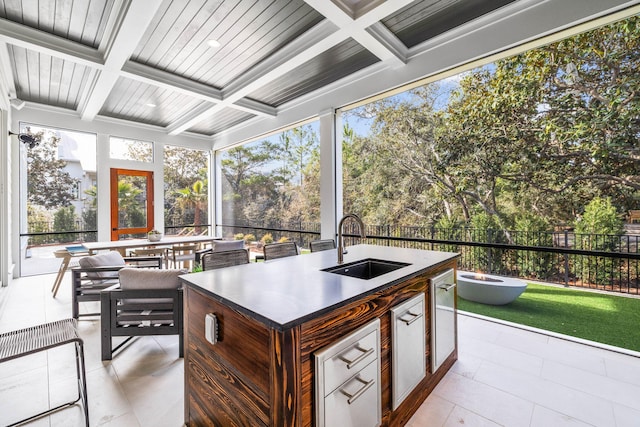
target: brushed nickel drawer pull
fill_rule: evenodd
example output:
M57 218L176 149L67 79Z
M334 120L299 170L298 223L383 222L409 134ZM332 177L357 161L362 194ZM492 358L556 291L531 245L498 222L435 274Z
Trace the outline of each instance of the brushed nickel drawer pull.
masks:
M361 396L375 383L375 378L368 381L362 380L359 376L354 379L365 385L361 388L355 393L351 394L343 389L340 390L344 395L348 397L347 404L351 404L357 400Z
M457 285L453 284L440 284L442 285L438 285L438 289L442 289L446 291L447 292L449 291Z
M407 314L413 317L409 319L406 319L401 317L398 319L406 323L406 325L410 325L411 324L417 320L422 317L423 314L422 313L416 314L410 311L405 314Z
M342 355L338 356L340 360L341 360L346 363L347 363L347 369L350 369L375 351L374 348L366 349L362 348L359 344L355 348L355 349L363 353L355 359L351 360L347 358Z

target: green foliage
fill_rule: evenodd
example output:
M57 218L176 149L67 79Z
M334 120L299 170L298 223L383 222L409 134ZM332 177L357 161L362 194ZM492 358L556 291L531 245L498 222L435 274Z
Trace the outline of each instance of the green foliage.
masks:
M283 243L288 242L291 240L288 237L284 236L280 238L279 238L277 242L279 243Z
M53 222L54 227L54 231L76 231L76 222L75 207L72 205L68 205L70 206L60 208L54 213ZM76 240L78 236L74 234L60 234L57 239L61 242L70 242Z
M52 218L51 212L42 207L28 203L27 206L28 228L28 233L37 233L50 232L49 225ZM50 243L51 236L29 236L29 245L36 245Z
M451 94L443 93L444 83L438 82L349 111L345 116L346 131L343 143L345 211L359 211L370 224L430 224L444 216L458 215L468 221L474 212L481 211L492 216L506 241L512 242L507 230L514 225L519 212L533 212L554 224L570 224L596 194L610 197L613 204L624 211L638 205L634 197L640 189L640 164L637 137L640 132L640 99L637 95L640 84L640 29L638 16L505 59L461 75L457 88ZM355 133L352 127L363 121L371 124L368 135Z
M585 208L584 214L576 221L575 228L576 233L593 234L602 234L619 235L623 234L624 227L621 215L613 204L610 198L595 197Z
M553 229L546 218L540 216L529 212L523 212L517 216L514 229L518 230L518 239L515 243L519 245L553 247L553 237L552 233ZM526 277L547 277L553 268L553 254L547 253L534 253L527 251L516 251L514 263L519 267L520 273Z
M177 197L177 205L181 208L176 211L181 213L181 219L182 225L192 224L195 226L194 230L196 234L200 234L204 230L198 225L203 224L203 211L206 217L206 208L208 197L207 187L204 181L200 180L196 180L192 185L175 191L174 193ZM191 208L193 215L187 215L187 214Z
M277 138L272 138L232 148L224 153L221 161L223 194L222 211L223 222L235 224L261 224L318 222L320 217L319 210L319 145L317 131L310 124L282 132Z
M140 197L142 192L137 182L138 177L132 176L126 176L118 181L119 224L121 228L133 228L146 226L146 216L140 201Z
M243 239L247 245L256 240L256 239L255 235L249 233L249 234L244 235L244 239Z
M243 240L244 238L244 234L242 233L236 233L238 234L234 234L233 239L236 240Z
M260 240L263 245L272 243L274 242L273 237L271 233L268 233L264 235Z
M27 199L29 203L51 209L67 206L75 199L74 191L79 180L72 178L70 174L64 170L67 163L63 160L58 159L58 146L60 139L54 132L47 132L41 131L33 134L28 126L26 133L32 135L41 141L39 145L27 151L27 173L29 178L27 184Z
M586 207L583 216L575 223L576 243L578 248L590 250L615 251L619 245L620 237L623 233L623 223L620 214L612 204L610 198L595 197ZM605 285L610 283L615 272L621 264L621 260L604 257L596 257L595 262L597 268L593 269L589 265L579 264L573 269L579 273L584 282Z
M206 151L170 146L164 146L164 180L165 184L164 205L165 225L181 225L200 224L208 222L208 182L207 178L209 159L209 155ZM195 230L199 232L203 230Z

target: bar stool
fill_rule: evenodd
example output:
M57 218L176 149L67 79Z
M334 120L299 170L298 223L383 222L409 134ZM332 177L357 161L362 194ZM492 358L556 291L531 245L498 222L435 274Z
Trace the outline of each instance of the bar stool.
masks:
M84 409L85 425L89 427L89 421L87 395L86 375L83 345L83 341L79 336L77 330L77 321L71 318L0 334L0 363L54 348L62 345L75 343L77 380L78 384L78 396L75 400L60 405L14 423L7 427L15 426L55 412L62 409L72 406L81 400Z

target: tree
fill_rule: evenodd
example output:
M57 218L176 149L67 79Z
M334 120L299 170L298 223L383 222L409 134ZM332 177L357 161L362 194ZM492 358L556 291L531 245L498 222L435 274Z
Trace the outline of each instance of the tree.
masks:
M584 213L575 223L576 243L580 249L607 251L615 251L618 247L620 240L620 236L624 233L624 229L620 214L609 198L595 197L585 208ZM582 278L583 282L593 282L599 285L606 285L612 282L616 272L622 264L622 260L618 258L594 257L593 261L597 268L592 268L588 265L581 263L574 268Z
M201 213L206 207L206 203L208 199L208 195L206 190L206 186L203 181L198 180L189 187L181 189L176 192L179 198L179 204L189 208L193 207L194 212L193 223L196 227L194 232L198 233L201 231L199 226L201 223ZM183 207L182 212L187 210Z
M119 209L118 213L119 217L118 221L120 228L133 228L146 226L146 217L140 206L140 202L139 198L142 194L142 190L133 183L125 179L120 179L118 182L118 203Z
M54 231L76 231L76 222L75 207L72 205L60 208L54 213ZM58 234L58 241L63 242L70 242L76 240L76 235L72 234Z
M460 76L457 89L450 93L446 103L442 102L437 83L361 107L355 114L371 117L370 135L347 137L344 155L346 194L357 194L359 199L347 203L371 222L410 224L434 221L444 216L470 219L479 209L494 218L508 241L512 240L507 230L515 224L518 212L534 212L554 223L569 223L595 196L607 196L625 210L637 203L640 186L640 119L640 78L636 70L640 69L640 42L639 17L630 19L490 64Z
M233 148L225 152L221 162L223 194L223 222L229 221L235 224L260 224L265 218L265 214L274 204L270 201L275 199L275 181L267 174L263 173L262 169L273 159L272 154L273 146L267 141L262 141L256 144L248 144Z
M207 152L180 147L164 146L164 166L165 198L164 202L165 220L166 225L183 225L191 223L201 224L207 218L208 168L209 157ZM198 182L200 187L197 195L189 194L194 190L193 186ZM197 201L197 208L194 204L195 197ZM185 204L185 198L190 200ZM198 215L197 221L193 216ZM185 191L190 195L185 196Z
M27 199L29 203L51 209L55 209L67 206L75 199L74 191L77 187L79 180L72 178L70 174L64 171L67 162L58 159L57 150L60 139L55 133L49 131L45 136L44 130L33 134L27 126L26 133L40 140L40 144L27 150Z

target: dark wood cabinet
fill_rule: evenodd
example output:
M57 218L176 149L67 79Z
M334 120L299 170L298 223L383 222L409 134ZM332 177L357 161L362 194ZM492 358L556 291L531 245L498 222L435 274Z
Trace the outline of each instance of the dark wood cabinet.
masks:
M430 372L430 308L427 302L424 318L425 330L426 376L404 400L396 410L392 410L391 373L391 308L422 292L429 302L429 279L446 269L455 268L455 258L410 279L369 294L289 328L278 329L254 318L249 314L233 308L201 289L186 282L185 299L185 421L188 426L287 426L306 427L315 426L314 387L315 378L313 353L365 325L375 318L380 319L380 345L382 425L396 426L405 424L457 359L457 349L452 353L436 372ZM218 343L212 344L205 339L205 315L214 313L218 321Z

